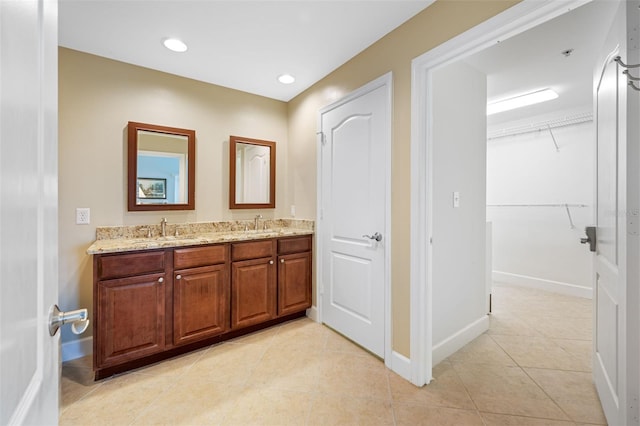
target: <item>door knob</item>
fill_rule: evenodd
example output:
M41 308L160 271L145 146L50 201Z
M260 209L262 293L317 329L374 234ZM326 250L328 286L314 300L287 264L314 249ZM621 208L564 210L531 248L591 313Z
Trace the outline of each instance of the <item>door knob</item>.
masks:
M580 241L583 244L589 244L589 248L591 252L595 252L596 250L596 227L591 226L585 228L586 238L581 238Z
M382 236L378 231L371 236L369 235L363 235L364 238L367 238L379 242L382 240Z

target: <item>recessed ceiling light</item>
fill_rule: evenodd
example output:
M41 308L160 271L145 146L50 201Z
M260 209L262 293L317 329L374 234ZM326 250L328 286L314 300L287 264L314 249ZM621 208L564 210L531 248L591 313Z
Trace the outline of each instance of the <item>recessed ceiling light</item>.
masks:
M495 102L489 103L487 106L487 115L490 115L514 109L539 103L558 98L558 94L554 91L550 89L545 89L538 91L529 93Z
M163 40L163 43L166 48L175 52L184 52L187 50L187 46L185 43L178 39L174 38L167 38Z
M290 84L294 82L295 82L295 77L289 74L283 74L278 77L278 81L283 84Z

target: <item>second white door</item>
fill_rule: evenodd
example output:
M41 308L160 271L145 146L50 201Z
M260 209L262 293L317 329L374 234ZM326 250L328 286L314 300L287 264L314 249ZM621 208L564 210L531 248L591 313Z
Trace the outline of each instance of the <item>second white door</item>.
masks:
M390 126L391 76L387 75L372 82L336 103L323 109L320 113L321 146L320 161L319 237L320 241L320 287L322 295L322 319L324 323L381 358L385 357L386 313L388 237L387 222L389 197L388 193L391 137Z

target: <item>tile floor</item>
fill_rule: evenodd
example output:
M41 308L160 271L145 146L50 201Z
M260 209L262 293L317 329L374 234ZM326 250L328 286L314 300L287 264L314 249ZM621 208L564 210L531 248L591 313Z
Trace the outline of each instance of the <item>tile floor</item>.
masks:
M435 367L433 383L423 388L415 387L385 368L382 362L327 328L306 319L301 319L174 359L98 382L92 382L91 359L83 358L65 363L62 368L62 388L61 425L259 425L516 425L521 426L606 424L591 378L591 301L535 290L495 285L490 330Z

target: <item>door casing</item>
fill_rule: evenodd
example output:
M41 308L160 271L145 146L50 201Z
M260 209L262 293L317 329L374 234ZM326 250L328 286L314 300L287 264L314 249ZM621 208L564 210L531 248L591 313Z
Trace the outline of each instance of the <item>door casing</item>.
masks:
M430 242L432 231L432 165L435 160L432 156L433 139L431 132L433 122L432 73L437 68L459 60L552 19L589 2L591 0L570 0L566 1L548 0L524 0L507 10L425 53L412 61L411 137L411 212L410 305L410 381L419 387L432 380L432 287L432 252Z

